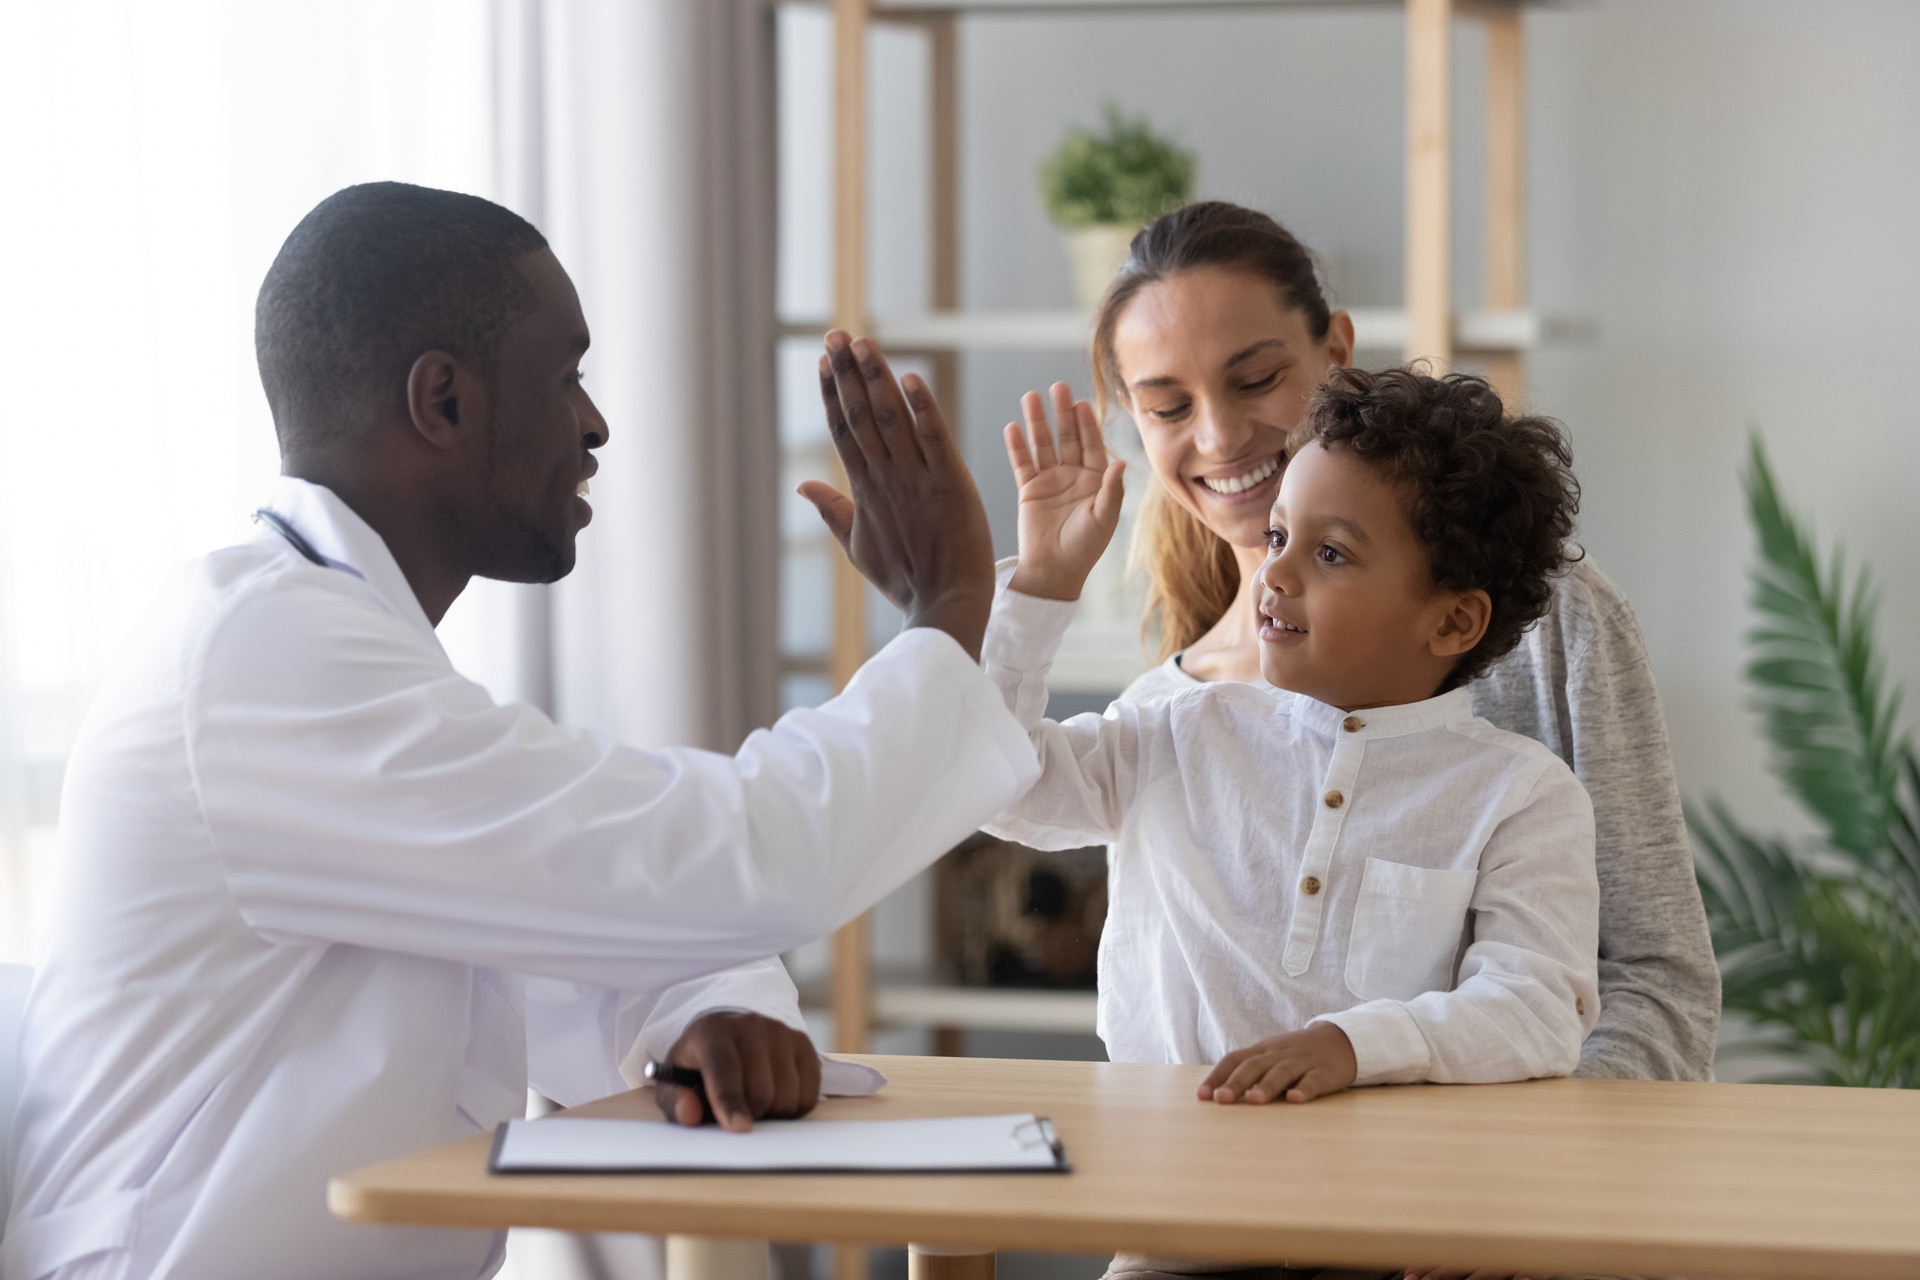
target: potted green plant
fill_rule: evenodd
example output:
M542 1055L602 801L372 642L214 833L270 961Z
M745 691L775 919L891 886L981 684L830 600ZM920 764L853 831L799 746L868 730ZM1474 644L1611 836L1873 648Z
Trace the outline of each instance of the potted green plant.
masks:
M1142 224L1185 204L1192 194L1194 154L1155 134L1145 118L1128 119L1110 102L1104 106L1104 129L1098 132L1072 126L1056 151L1041 164L1041 185L1049 217L1067 233L1079 301L1089 311L1097 305L1111 279L1124 262L1132 238Z
M1901 691L1888 688L1875 644L1877 596L1864 568L1850 579L1839 551L1824 561L1810 534L1785 507L1757 436L1745 479L1749 510L1759 540L1760 562L1754 572L1752 602L1759 615L1747 671L1772 749L1775 772L1812 818L1821 835L1808 842L1754 834L1717 800L1688 815L1697 843L1699 879L1723 976L1724 1006L1755 1029L1751 1044L1782 1066L1775 1079L1836 1085L1920 1088L1920 763L1910 738L1896 727Z

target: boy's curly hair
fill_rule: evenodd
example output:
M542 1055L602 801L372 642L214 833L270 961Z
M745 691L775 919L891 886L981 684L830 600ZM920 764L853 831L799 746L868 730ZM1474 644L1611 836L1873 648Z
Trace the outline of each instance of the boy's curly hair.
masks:
M1459 373L1437 379L1403 367L1374 372L1340 367L1327 377L1286 446L1289 457L1310 443L1349 449L1377 466L1408 495L1411 523L1427 550L1432 579L1443 590L1485 589L1493 604L1487 630L1477 645L1457 662L1441 692L1469 683L1512 649L1551 604L1553 580L1584 554L1568 546L1581 491L1571 471L1571 448L1559 423L1540 416L1507 416L1499 396L1484 379Z

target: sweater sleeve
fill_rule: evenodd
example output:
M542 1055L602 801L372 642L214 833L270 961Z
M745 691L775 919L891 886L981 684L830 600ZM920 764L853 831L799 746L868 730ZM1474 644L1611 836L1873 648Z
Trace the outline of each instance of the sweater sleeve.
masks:
M1721 1007L1720 979L1697 881L1661 706L1640 630L1627 601L1618 597L1596 615L1591 631L1569 656L1566 695L1571 727L1572 767L1592 798L1596 824L1600 894L1599 971L1603 1006L1601 1018L1584 1045L1578 1076L1702 1080L1710 1078Z
M1700 1081L1710 1076L1720 1012L1719 977L1697 884L1660 702L1640 629L1626 598L1589 559L1574 566L1557 586L1553 608L1487 676L1472 685L1475 712L1501 727L1539 740L1563 759L1589 791L1595 814L1600 895L1599 970L1604 1007L1575 1075Z

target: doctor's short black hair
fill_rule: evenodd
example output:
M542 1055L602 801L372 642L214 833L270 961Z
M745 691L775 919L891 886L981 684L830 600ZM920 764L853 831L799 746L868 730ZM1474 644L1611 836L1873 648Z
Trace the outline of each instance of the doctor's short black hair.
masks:
M1485 379L1459 373L1435 379L1409 367L1373 372L1340 367L1322 384L1287 445L1289 457L1310 443L1347 450L1381 468L1407 497L1412 525L1427 550L1432 580L1443 590L1486 590L1492 605L1488 628L1479 643L1459 660L1440 691L1467 684L1508 653L1551 606L1554 580L1585 554L1569 544L1581 498L1568 439L1558 422L1540 416L1508 416L1498 395Z
M395 182L377 182L348 187L323 200L293 229L267 273L258 295L254 328L257 360L283 456L348 443L367 432L381 408L405 407L406 380L413 363L422 353L437 349L476 362L490 375L502 335L536 305L536 294L516 263L548 242L534 226L504 207L471 195Z

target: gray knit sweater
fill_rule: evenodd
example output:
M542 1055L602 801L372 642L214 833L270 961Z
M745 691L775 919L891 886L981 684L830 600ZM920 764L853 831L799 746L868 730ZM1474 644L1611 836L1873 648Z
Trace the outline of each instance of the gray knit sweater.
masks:
M1474 712L1502 728L1532 737L1555 751L1572 768L1592 798L1597 830L1597 866L1600 890L1599 967L1602 1008L1598 1023L1585 1042L1577 1076L1697 1080L1709 1078L1720 1015L1720 982L1696 880L1660 703L1637 619L1619 589L1586 559L1559 581L1551 610L1492 671L1471 686ZM1137 678L1121 699L1146 702L1194 685L1176 657Z

